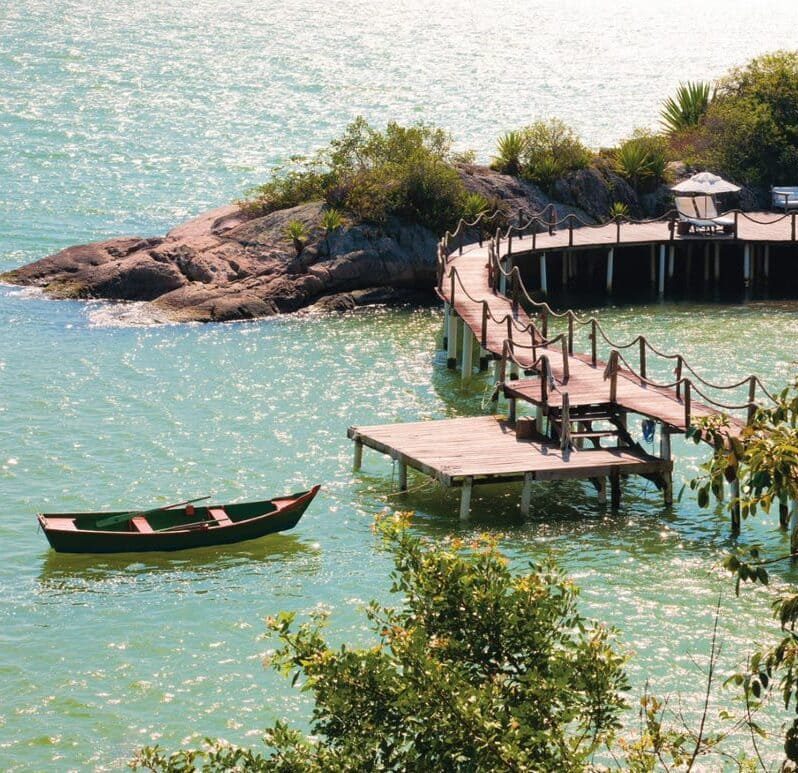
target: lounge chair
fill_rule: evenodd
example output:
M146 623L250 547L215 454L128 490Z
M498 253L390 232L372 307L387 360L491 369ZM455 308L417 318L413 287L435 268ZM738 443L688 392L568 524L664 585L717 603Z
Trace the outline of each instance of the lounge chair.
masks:
M771 188L772 204L772 209L783 209L785 213L791 209L798 209L798 186L780 186Z
M675 202L680 222L685 224L685 232L689 232L691 226L695 232L715 232L718 228L722 228L724 232L731 232L734 227L734 221L731 217L719 215L713 197L706 196L675 196Z

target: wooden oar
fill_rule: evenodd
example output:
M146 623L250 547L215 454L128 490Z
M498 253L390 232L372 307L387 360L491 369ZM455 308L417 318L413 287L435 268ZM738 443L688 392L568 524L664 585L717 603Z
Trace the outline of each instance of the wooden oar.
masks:
M179 524L154 530L155 532L159 533L172 531L197 529L201 527L214 528L221 528L222 525L213 520L205 520L183 524Z
M120 523L136 516L145 516L177 507L190 504L209 499L210 495L198 498L176 503L143 511L132 511L111 516L97 521L96 526L102 528Z

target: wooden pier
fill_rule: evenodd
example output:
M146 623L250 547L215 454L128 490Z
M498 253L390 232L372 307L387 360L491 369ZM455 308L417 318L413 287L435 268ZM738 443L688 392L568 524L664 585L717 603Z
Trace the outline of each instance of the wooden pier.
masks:
M494 361L496 394L507 399L508 418L493 416L350 428L349 436L355 443L355 468L359 470L365 445L398 461L400 490L407 489L407 468L414 468L449 487L462 486L461 517L468 517L472 486L480 482L523 481L521 512L528 512L531 487L537 480L590 479L604 500L609 479L612 505L619 506L621 475L636 474L652 479L663 492L666 505L672 502L671 434L686 433L696 420L714 416L726 423L725 433L731 438L751 419L759 402L774 399L756 375L722 386L706 380L681 354L661 352L642 336L621 343L613 341L595 317L581 318L572 311L559 313L527 292L518 264L519 256L538 255L543 293L546 283L546 250L611 245L608 257L607 288L612 284L613 250L620 245L645 244L660 248L659 279L662 286L668 252L679 237L673 221L622 225L618 222L596 228L523 233L523 226L481 243L465 246L455 238L474 225L461 223L457 232L442 239L438 259L438 293L445 305L444 345L449 368L459 368L465 381ZM756 217L735 215L733 233L694 237L707 243L726 241L796 242L795 215L773 216L765 222ZM628 415L634 413L649 420L652 434L659 429L659 457L648 454L627 431ZM674 380L663 384L652 379L650 366L656 359L673 369ZM518 417L517 401L531 405L532 417ZM740 510L732 516L732 532L740 532ZM751 271L751 244L746 244L745 272ZM584 353L574 351L580 336L584 343ZM731 483L733 498L737 496L739 483ZM548 329L556 325L562 329L557 334Z
M612 506L620 505L620 476L634 474L646 476L663 486L672 469L672 462L649 455L639 448L597 448L581 451L561 447L559 443L537 436L527 438L518 436L516 426L500 416L476 417L349 428L348 435L355 443L355 468L360 469L363 446L371 448L395 459L399 466L399 490L407 490L407 467L412 468L433 478L444 486L462 488L460 512L461 518L468 518L473 485L480 483L523 482L521 512L528 515L532 486L535 482L571 479L590 479L594 484L601 499L606 499L608 479Z

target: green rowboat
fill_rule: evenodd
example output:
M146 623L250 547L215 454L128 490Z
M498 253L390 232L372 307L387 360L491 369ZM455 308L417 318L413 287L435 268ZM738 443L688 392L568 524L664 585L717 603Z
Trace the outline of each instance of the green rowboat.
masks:
M146 511L83 513L38 514L37 518L52 548L59 552L80 553L103 553L169 551L236 543L291 529L295 526L319 490L319 484L310 490L270 500L224 505L194 506L188 502L182 507L168 507Z

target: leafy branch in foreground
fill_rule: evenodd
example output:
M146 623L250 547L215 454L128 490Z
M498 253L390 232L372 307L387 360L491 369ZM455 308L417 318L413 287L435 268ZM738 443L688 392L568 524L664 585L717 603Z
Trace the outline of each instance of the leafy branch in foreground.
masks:
M798 381L778 394L774 407L758 409L751 422L736 437L729 426L716 418L700 420L689 433L698 443L703 438L714 446L713 456L704 466L702 476L692 481L691 486L697 490L699 506L708 507L712 498L722 501L724 482L733 483L740 492L727 503L730 510L739 509L743 518L770 511L775 502L779 501L780 523L786 529L791 507L798 501ZM771 599L772 614L779 621L781 637L773 646L756 649L744 672L735 674L726 681L742 689L748 712L760 710L775 689L780 693L786 711L792 704L798 713L798 593L794 587L787 592L780 592ZM798 527L792 527L789 554L769 559L762 558L757 547L728 556L723 563L723 567L735 575L737 595L743 583L768 585L770 579L767 566L798 558ZM798 717L788 723L784 739L785 769L793 770L798 759ZM756 749L754 733L760 729L751 721L752 741Z
M319 613L297 627L293 614L281 613L266 622L281 644L271 659L272 666L313 694L315 702L309 739L279 722L264 735L268 750L263 755L210 740L204 749L166 754L156 747L142 750L132 765L159 771L241 769L257 771L408 770L584 770L593 754L613 741L625 703L621 694L627 687L623 657L616 652L611 631L584 619L576 610L577 589L549 562L529 566L524 574L513 574L493 541L484 538L467 545L453 539L433 546L410 534L406 515L381 519L377 527L394 559L392 591L401 594L401 604L394 608L371 602L366 611L376 642L364 648L332 647L325 638L326 615Z

